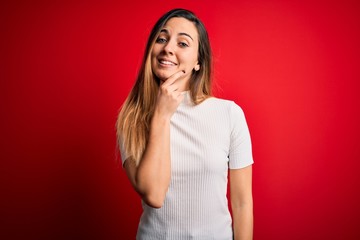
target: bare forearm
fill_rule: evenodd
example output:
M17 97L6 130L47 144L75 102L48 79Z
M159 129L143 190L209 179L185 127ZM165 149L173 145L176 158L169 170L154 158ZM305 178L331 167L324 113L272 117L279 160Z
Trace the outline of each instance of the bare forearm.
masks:
M170 173L171 169L170 158L170 119L160 116L155 113L151 123L151 125L148 144L139 165L135 180L139 193L143 196L144 200L148 202L155 207L161 207L164 198L170 182Z
M125 166L129 179L136 190L141 196L144 201L149 205L156 208L160 208L163 204L170 182L171 171L170 150L170 119L185 96L179 90L184 89L183 82L176 81L183 77L185 73L184 69L174 73L161 83L159 89L154 111L154 114L152 118L149 132L149 136L145 150L139 162L138 166L132 161L125 161Z
M234 232L235 240L252 240L253 238L253 207L252 203L250 203L243 206L233 209L232 208L233 214L233 220Z

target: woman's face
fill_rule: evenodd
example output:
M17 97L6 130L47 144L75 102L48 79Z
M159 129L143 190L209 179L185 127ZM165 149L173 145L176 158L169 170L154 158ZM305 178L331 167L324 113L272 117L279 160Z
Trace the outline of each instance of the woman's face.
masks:
M188 84L193 69L199 70L198 57L198 49L199 45L198 40L198 33L194 23L184 18L178 17L174 17L167 21L164 27L160 30L160 34L156 40L151 53L151 64L153 72L162 82L178 71L185 70L185 74L183 78Z

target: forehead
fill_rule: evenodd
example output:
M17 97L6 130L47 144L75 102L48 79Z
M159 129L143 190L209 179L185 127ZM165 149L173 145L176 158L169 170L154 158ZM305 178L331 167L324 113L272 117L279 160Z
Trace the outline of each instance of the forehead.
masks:
M170 19L169 19L161 30L164 29L168 30L169 34L173 34L186 33L190 35L194 40L197 39L198 39L198 32L196 27L194 23L184 18L180 17L174 17Z

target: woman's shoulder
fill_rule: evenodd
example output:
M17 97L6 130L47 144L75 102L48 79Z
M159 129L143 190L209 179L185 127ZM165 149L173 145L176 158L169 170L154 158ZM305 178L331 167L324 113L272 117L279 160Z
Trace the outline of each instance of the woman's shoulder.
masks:
M213 104L217 104L231 107L232 106L234 105L239 106L239 105L235 103L236 102L230 99L228 99L212 96L211 96L206 100L212 103Z
M207 100L212 101L215 103L222 104L232 104L230 103L234 101L231 100L222 98L214 96L209 96L207 99Z
M216 106L220 108L224 108L228 110L231 114L243 114L243 109L233 100L211 96L205 101L208 101L209 105L213 107Z

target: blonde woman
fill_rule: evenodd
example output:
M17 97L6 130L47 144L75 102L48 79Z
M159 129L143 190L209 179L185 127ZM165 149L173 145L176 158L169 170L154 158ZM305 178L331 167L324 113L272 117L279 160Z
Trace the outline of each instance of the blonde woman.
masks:
M250 136L242 109L232 101L215 98L211 94L211 50L207 32L203 24L192 12L182 9L175 9L166 13L157 21L150 34L147 44L143 61L136 81L119 114L117 122L117 134L123 166L132 185L142 199L143 213L137 230L137 240L175 240L194 239L211 240L252 239L253 229L252 170L253 163ZM232 217L229 211L226 193L229 172Z

